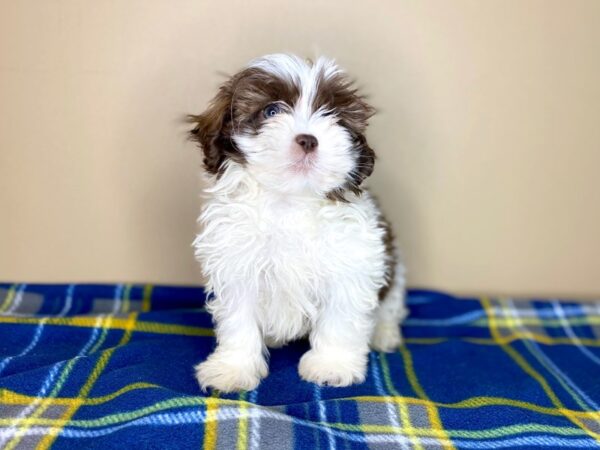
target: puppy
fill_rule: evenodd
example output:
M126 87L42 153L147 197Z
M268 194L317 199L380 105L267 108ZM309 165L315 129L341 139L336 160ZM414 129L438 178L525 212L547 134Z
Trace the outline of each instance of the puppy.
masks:
M267 347L279 347L292 340L308 336L312 348L300 358L299 373L304 380L330 386L345 386L365 380L369 347L382 351L393 351L401 342L399 324L406 314L404 303L404 268L398 261L391 231L374 199L361 185L373 171L375 156L365 137L365 130L374 110L332 59L320 58L313 63L292 55L278 54L258 58L223 84L205 112L189 118L195 125L190 134L202 149L204 166L209 179L208 197L199 219L204 228L194 241L195 254L202 267L212 299L207 304L215 323L217 347L206 360L195 367L201 388L213 387L223 392L254 389L268 373Z

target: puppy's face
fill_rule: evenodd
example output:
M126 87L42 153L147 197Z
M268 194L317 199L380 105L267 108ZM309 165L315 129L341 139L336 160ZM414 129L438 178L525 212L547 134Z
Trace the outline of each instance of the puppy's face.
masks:
M198 141L204 152L204 164L207 171L218 176L225 170L229 160L241 164L264 188L282 193L324 196L341 199L346 189L358 193L363 180L372 173L375 155L365 140L364 132L373 110L357 92L348 78L331 60L320 58L314 64L290 55L272 55L256 60L221 86L207 111L198 116L190 116L196 125L192 132L194 139Z

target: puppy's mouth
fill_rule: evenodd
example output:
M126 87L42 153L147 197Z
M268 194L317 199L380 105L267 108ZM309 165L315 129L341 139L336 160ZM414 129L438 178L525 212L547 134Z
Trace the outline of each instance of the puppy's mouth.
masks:
M302 157L295 159L291 165L291 168L293 172L302 174L306 174L310 172L315 168L316 164L316 156L314 153L310 153L302 156Z

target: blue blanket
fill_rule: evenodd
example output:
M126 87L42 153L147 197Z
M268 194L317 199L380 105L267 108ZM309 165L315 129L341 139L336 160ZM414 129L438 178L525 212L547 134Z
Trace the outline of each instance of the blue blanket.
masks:
M211 318L203 309L203 289L141 285L48 285L0 284L0 448L126 448L283 449L506 448L591 448L600 447L600 305L595 303L498 299L459 299L436 292L412 291L409 296L410 315L403 326L405 342L394 354L371 353L367 381L347 388L322 388L299 379L296 363L308 345L304 340L271 352L270 374L257 390L233 395L200 392L191 368L208 355L214 345Z

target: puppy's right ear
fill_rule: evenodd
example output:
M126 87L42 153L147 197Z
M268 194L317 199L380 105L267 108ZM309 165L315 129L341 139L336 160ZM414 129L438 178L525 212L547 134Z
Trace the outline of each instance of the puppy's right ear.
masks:
M220 175L224 169L223 164L228 158L239 161L243 159L241 153L233 141L232 134L233 130L232 121L232 104L233 96L230 83L226 83L220 87L219 91L205 112L199 115L189 115L188 120L195 125L190 132L190 138L198 143L203 152L203 163L206 171L214 175Z

